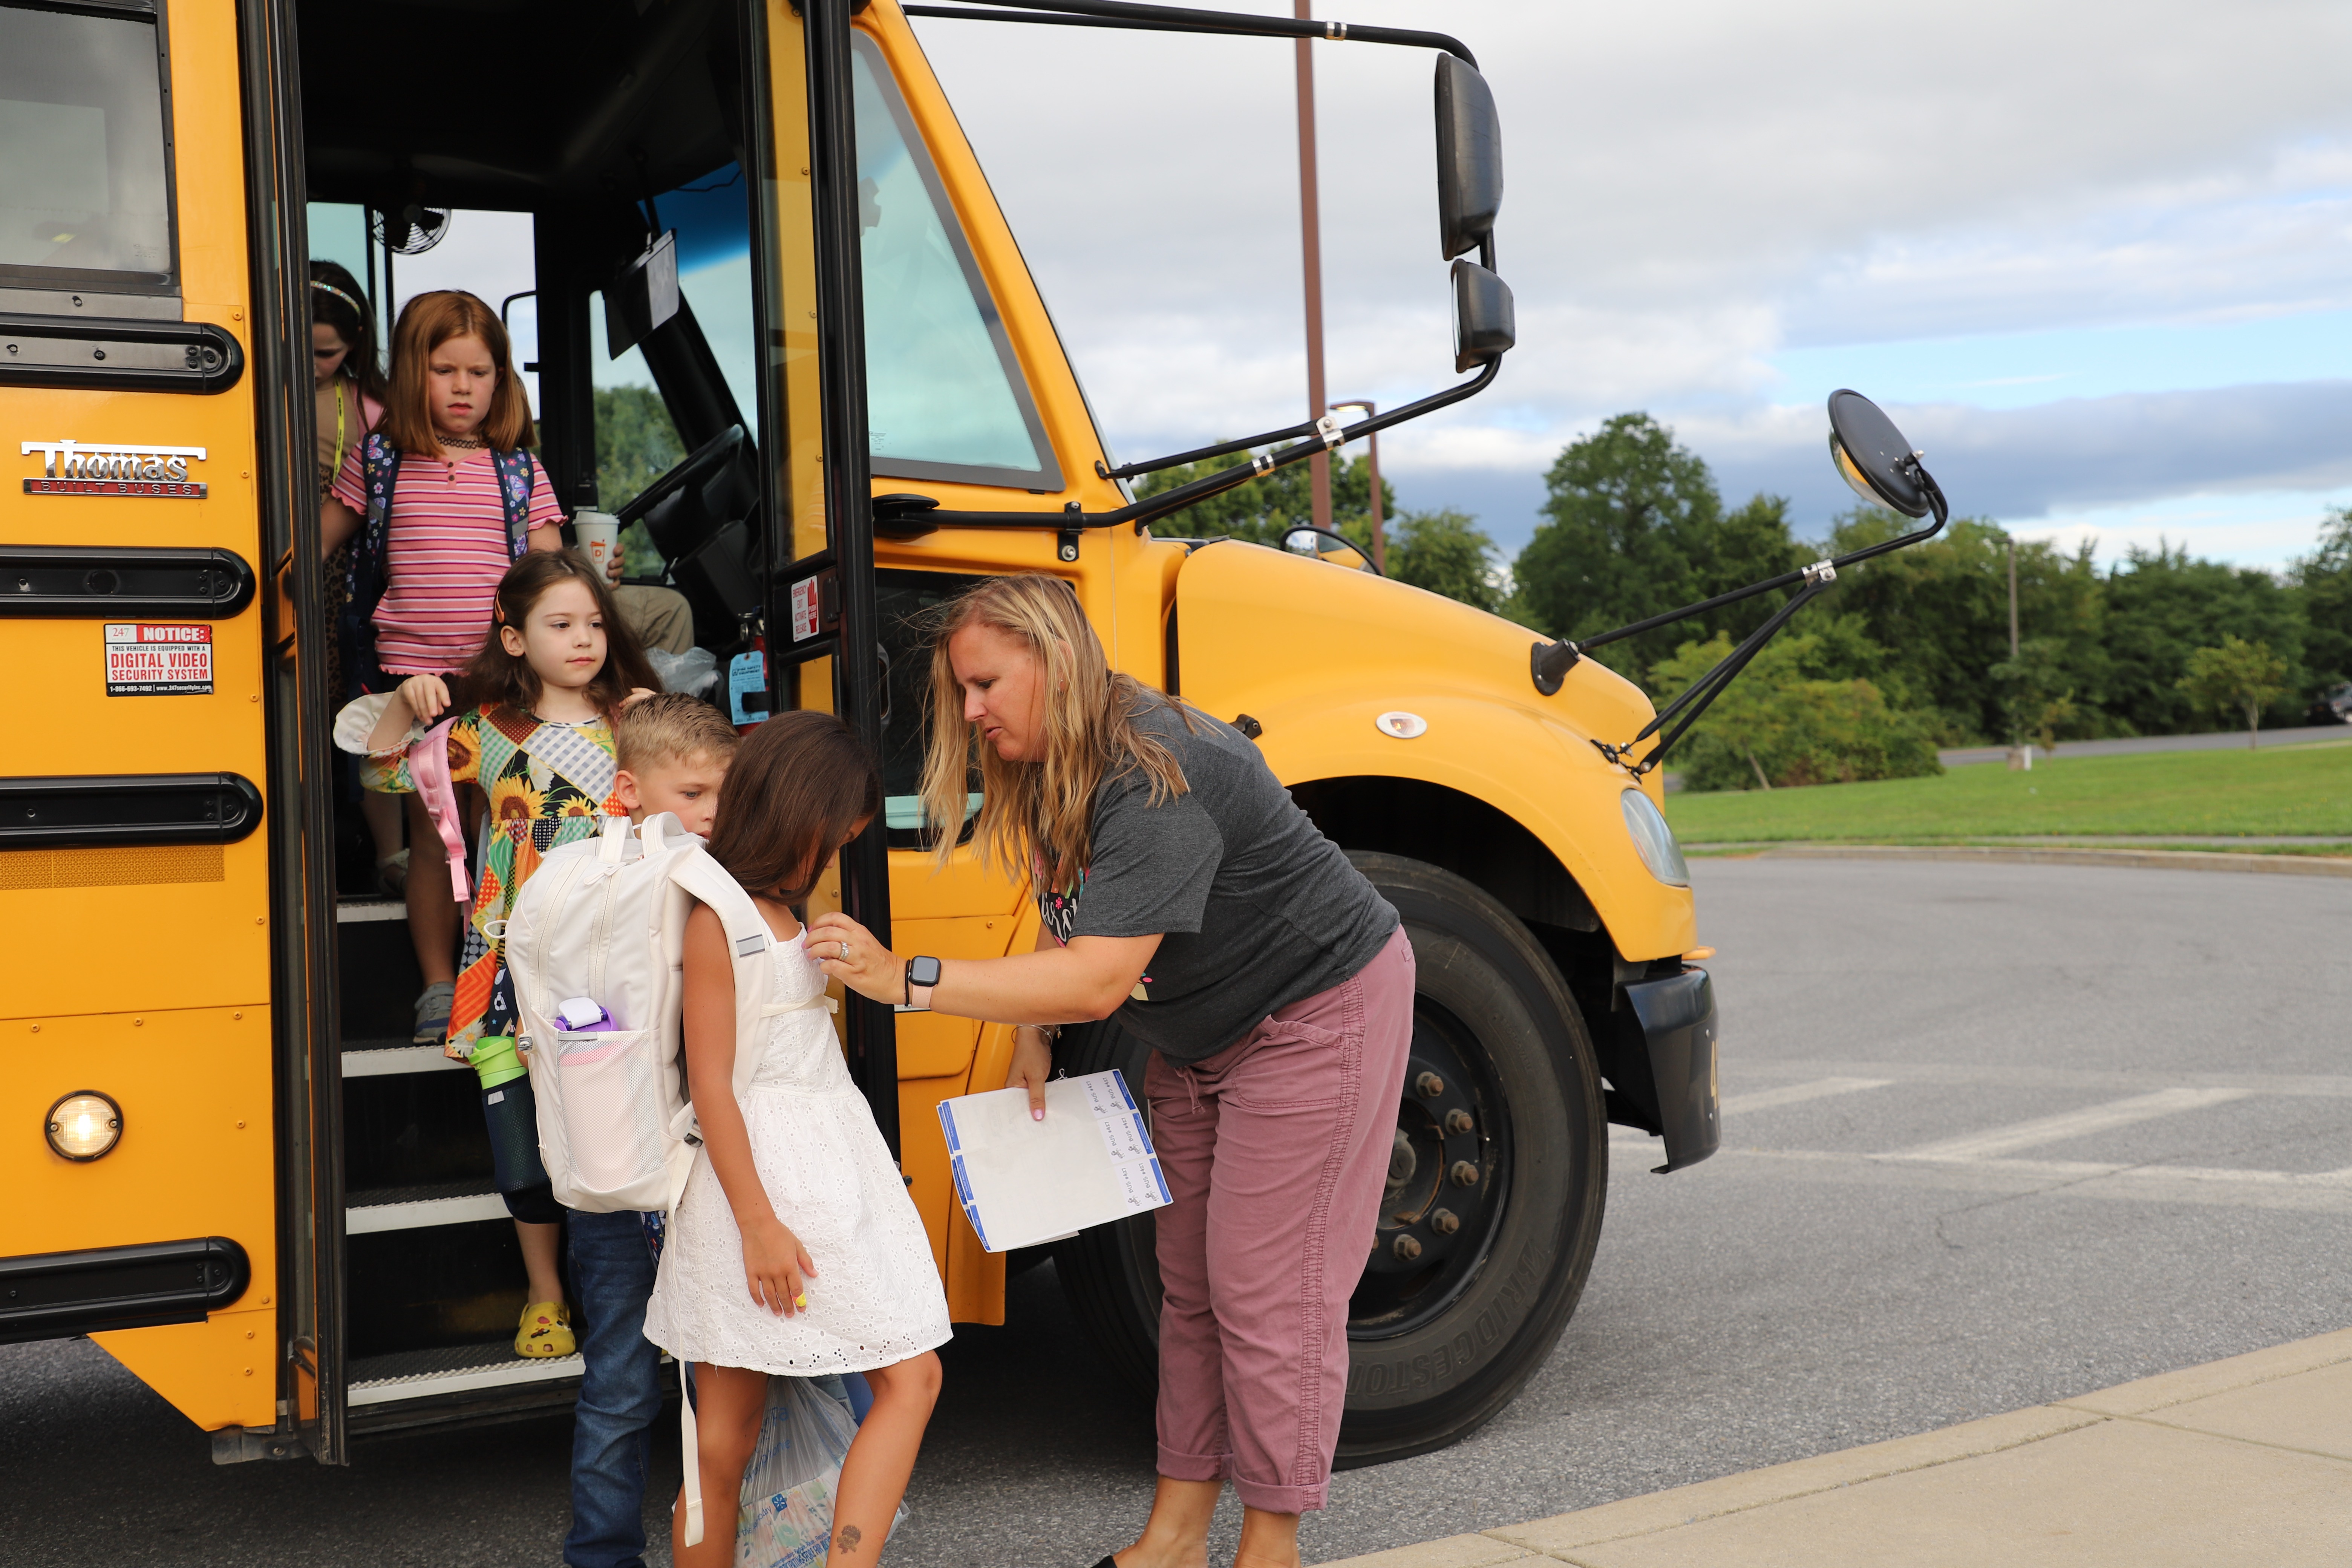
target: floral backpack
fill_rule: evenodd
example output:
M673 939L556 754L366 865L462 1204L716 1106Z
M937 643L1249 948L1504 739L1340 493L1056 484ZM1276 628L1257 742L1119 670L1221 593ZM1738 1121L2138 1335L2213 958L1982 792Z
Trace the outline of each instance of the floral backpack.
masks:
M362 530L352 549L347 580L347 596L338 629L344 671L364 679L380 674L375 655L374 611L386 591L389 521L402 454L381 431L368 434L362 447L362 480L367 498L367 512ZM529 509L535 479L535 462L526 450L492 451L508 534L510 559L520 560L529 550Z

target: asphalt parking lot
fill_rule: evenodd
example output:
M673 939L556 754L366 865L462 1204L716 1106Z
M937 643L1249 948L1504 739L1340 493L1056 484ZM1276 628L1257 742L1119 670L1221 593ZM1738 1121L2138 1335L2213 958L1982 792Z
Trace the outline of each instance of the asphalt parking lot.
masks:
M2074 1394L2352 1323L2352 1074L2343 1066L2347 972L2338 952L2352 883L2170 869L1763 859L1694 863L1722 1004L1726 1150L1696 1169L1657 1179L1651 1141L1618 1134L1608 1222L1583 1301L1553 1358L1500 1419L1449 1451L1344 1475L1303 1534L1310 1563L1523 1520ZM14 1563L553 1563L566 1521L564 1421L371 1443L345 1471L297 1464L214 1468L200 1434L87 1342L0 1348L0 1554ZM1006 1328L964 1330L948 1352L948 1386L891 1563L1086 1564L1129 1538L1150 1496L1150 1413L1102 1379L1045 1268L1014 1281Z

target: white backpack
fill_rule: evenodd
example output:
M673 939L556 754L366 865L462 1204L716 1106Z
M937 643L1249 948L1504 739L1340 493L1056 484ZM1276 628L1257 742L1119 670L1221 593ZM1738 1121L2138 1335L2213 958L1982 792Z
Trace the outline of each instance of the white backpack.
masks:
M607 818L602 836L556 847L524 885L505 924L505 957L520 1017L519 1039L536 1100L541 1154L558 1203L585 1212L669 1211L683 1191L698 1140L682 1060L682 952L687 915L698 900L719 917L733 954L738 1047L732 1075L735 1093L744 1094L757 1068L766 1018L795 1007L771 1004L773 936L750 897L671 814L660 814L633 834L626 817ZM599 1007L610 1025L583 1029ZM836 1006L822 995L801 1006Z

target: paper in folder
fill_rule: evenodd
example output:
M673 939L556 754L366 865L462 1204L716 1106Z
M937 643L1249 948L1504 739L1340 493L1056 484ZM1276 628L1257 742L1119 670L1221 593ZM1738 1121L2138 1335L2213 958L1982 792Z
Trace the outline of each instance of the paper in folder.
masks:
M1083 1229L1167 1205L1171 1200L1141 1111L1118 1069L1079 1077L1052 1079L1045 1089L1046 1115L1042 1121L1032 1118L1026 1089L1017 1087L948 1100L938 1106L961 1203L984 1249L997 1253L1064 1237Z

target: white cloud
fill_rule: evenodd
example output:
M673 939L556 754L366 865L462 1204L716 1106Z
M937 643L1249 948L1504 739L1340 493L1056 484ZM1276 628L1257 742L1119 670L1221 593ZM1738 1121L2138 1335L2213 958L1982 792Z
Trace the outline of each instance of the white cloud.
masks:
M2352 97L2342 87L2352 9L2305 0L2089 5L1999 0L1893 7L1851 0L1663 0L1639 8L1501 0L1474 5L1325 0L1318 12L1455 32L1480 56L1504 120L1507 191L1497 246L1518 300L1521 343L1489 394L1383 439L1406 505L1530 495L1558 447L1612 412L1643 406L1671 421L1740 494L1759 485L1834 505L1816 410L1774 411L1776 350L2129 322L2213 322L2352 306ZM1291 48L1278 42L937 21L917 24L1122 456L1169 449L1289 422L1303 409ZM1367 45L1317 46L1330 387L1391 404L1449 382L1444 271L1435 250L1427 55ZM2352 426L2336 418L2340 391L2164 404L2151 384L2137 401L2081 398L2035 420L1956 406L1900 414L1973 510L2018 512L2236 487L2327 486L2352 458ZM2286 425L2262 430L2231 416L2241 403ZM1500 536L1523 534L1526 514L1487 518ZM2048 367L1990 370L1986 385Z

